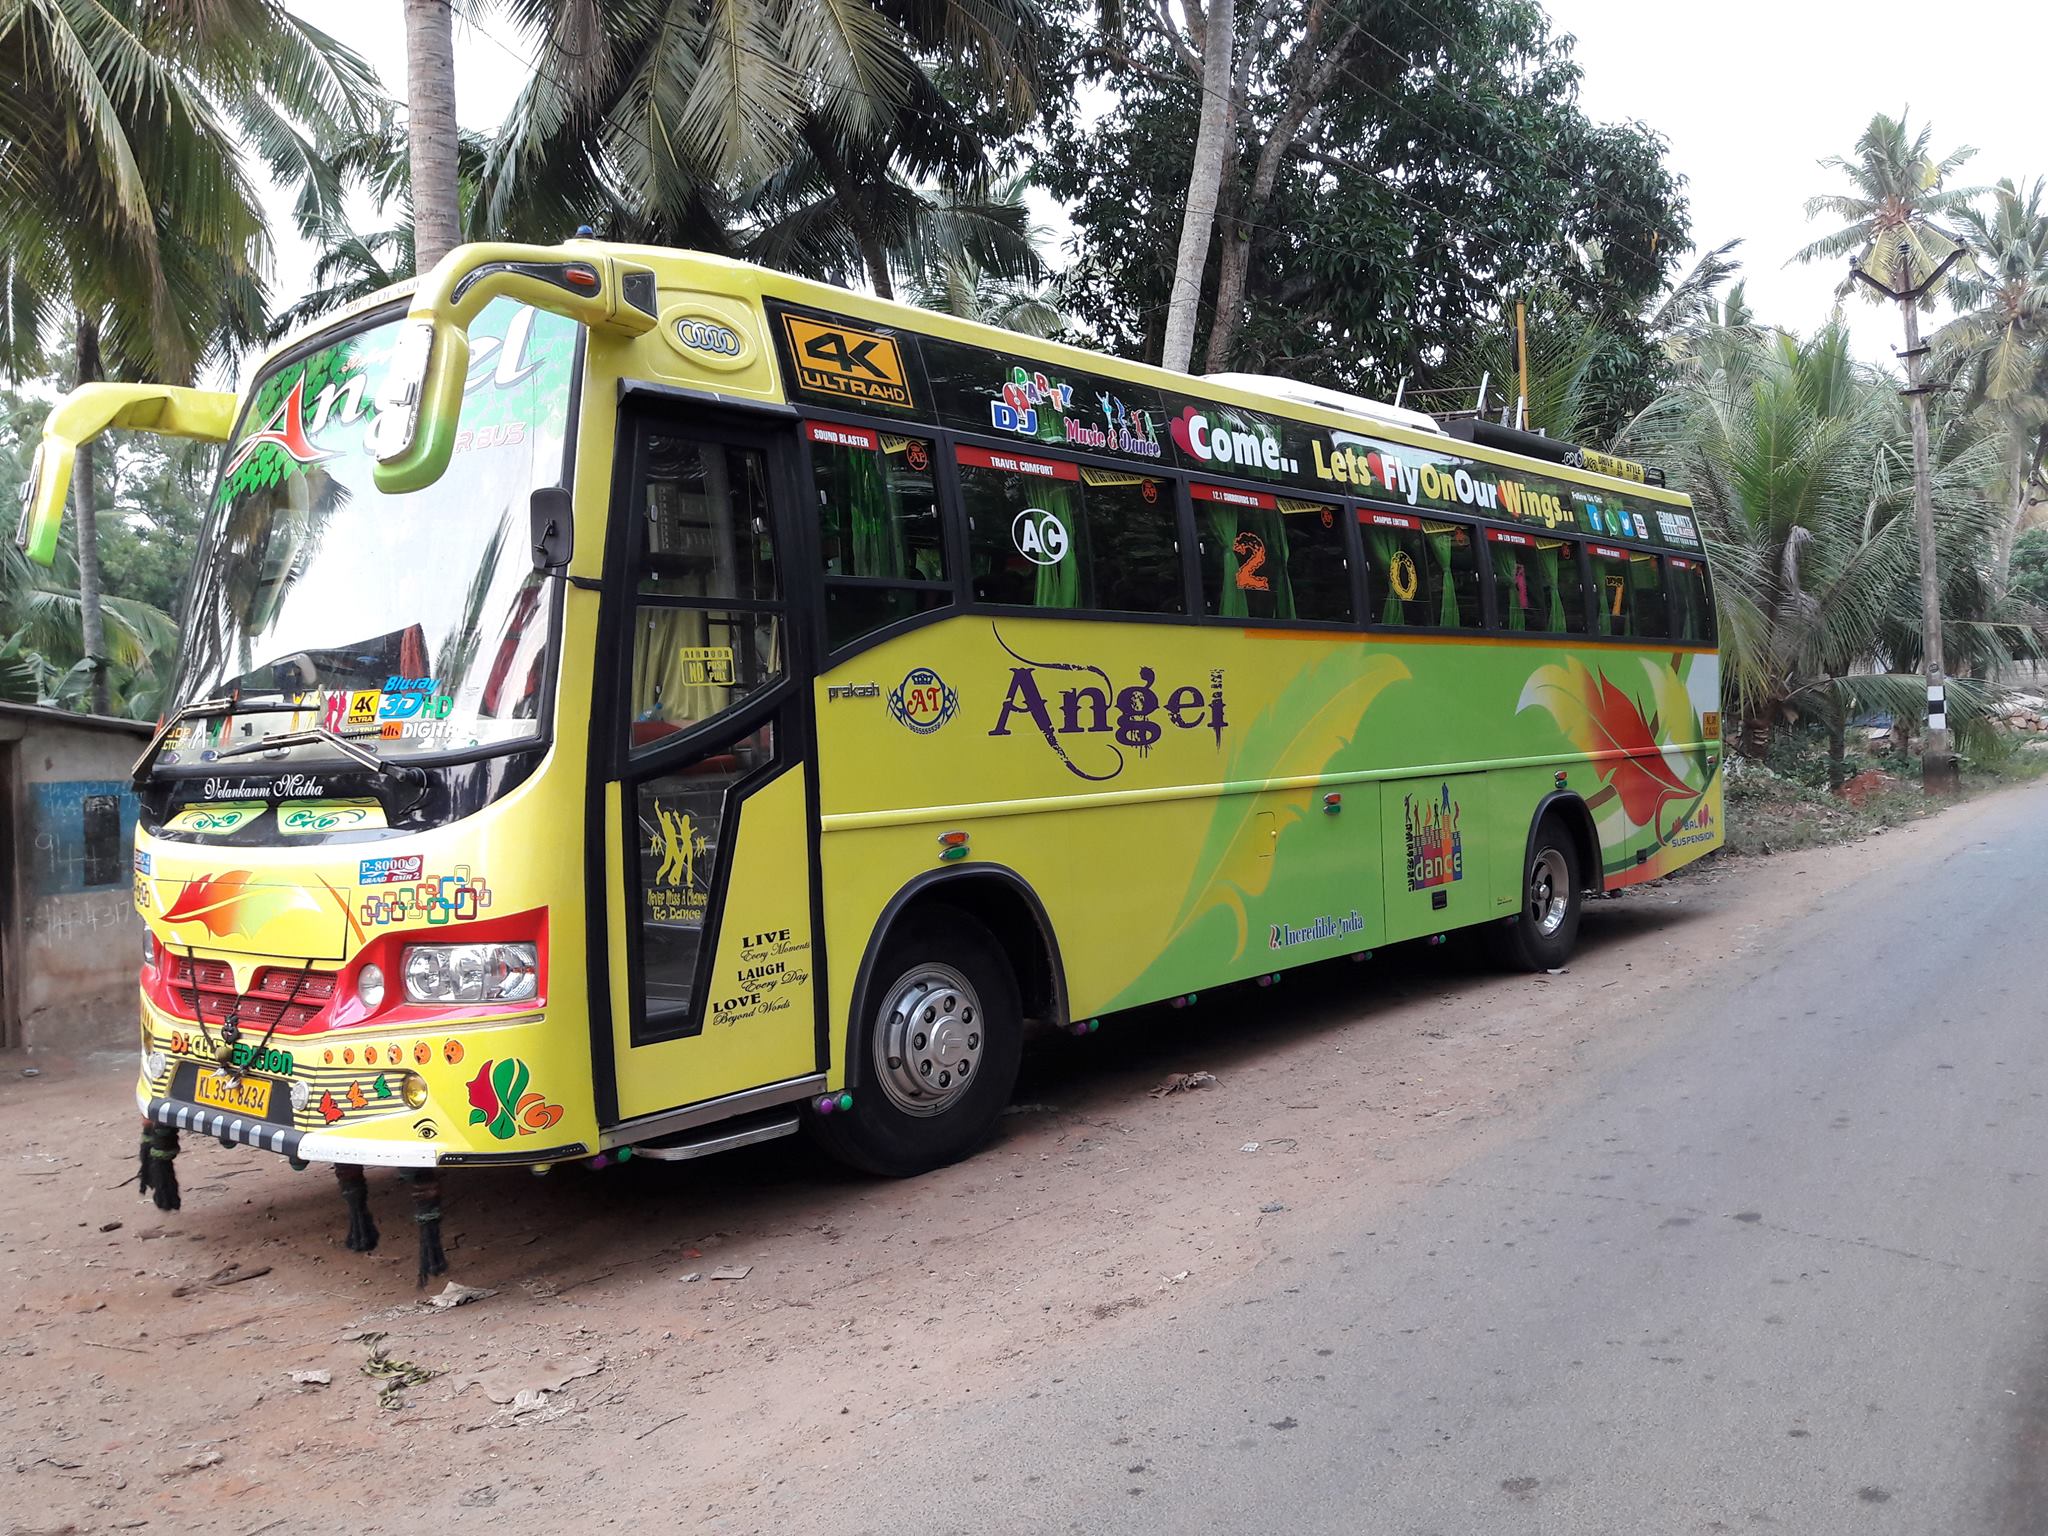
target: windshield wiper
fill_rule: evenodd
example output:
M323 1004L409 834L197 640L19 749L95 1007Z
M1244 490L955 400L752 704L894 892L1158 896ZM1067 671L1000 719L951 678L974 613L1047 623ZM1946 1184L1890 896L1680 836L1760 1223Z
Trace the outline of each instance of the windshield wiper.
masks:
M322 725L270 736L231 747L220 752L218 759L244 756L302 745L328 744L360 766L377 773L390 775L407 784L420 785L427 781L424 771L412 765L390 762L368 748L348 740Z
M218 760L304 745L328 745L359 766L381 774L389 775L408 785L425 786L426 773L411 765L389 762L370 749L350 741L321 725L269 736L223 749L216 756ZM185 721L237 714L303 713L318 706L280 697L263 702L233 696L198 701L177 711L165 720L131 770L131 780L139 787L171 732Z
M311 706L282 699L270 702L253 702L233 696L195 701L167 716L131 769L131 780L138 788L172 732L188 720L210 718L239 713L279 713L303 711Z

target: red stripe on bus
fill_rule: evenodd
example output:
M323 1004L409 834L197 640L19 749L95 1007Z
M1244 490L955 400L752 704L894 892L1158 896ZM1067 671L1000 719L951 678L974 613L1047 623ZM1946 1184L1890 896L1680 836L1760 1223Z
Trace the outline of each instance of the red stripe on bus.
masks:
M1272 511L1277 504L1274 497L1264 493L1219 487L1197 483L1190 486L1191 494L1195 499Z
M1400 514L1383 512L1361 508L1358 513L1359 521L1363 524L1403 528L1412 530L1420 528L1420 519Z
M874 433L863 429L816 422L806 422L807 434L811 441L876 452L879 448L879 437Z
M1588 547L1593 554L1613 559L1628 559L1627 553L1620 549L1597 544L1589 544Z
M1072 463L1038 459L963 445L957 448L957 458L965 466L988 468L1063 480L1079 480L1079 467Z
M1521 534L1499 530L1489 529L1488 534L1490 539L1499 542L1527 546L1533 546L1535 542L1533 538Z

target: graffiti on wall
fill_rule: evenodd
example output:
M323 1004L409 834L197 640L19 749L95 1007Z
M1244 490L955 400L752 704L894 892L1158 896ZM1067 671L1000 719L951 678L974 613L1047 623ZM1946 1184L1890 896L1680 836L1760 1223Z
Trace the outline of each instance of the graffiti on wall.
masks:
M128 886L131 879L131 858L138 803L129 783L118 780L76 780L30 785L30 846L36 896L45 897Z

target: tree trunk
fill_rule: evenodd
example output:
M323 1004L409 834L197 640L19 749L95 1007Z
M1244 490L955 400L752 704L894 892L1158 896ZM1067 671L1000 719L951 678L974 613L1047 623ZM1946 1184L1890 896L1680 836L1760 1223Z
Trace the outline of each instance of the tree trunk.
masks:
M102 614L100 560L98 550L95 445L89 440L77 449L73 473L83 657L91 663L91 696L93 713L105 715L110 712ZM100 381L103 371L97 317L81 312L76 329L77 382L81 384Z
M1205 31L1197 137L1188 182L1183 225L1172 285L1161 366L1186 373L1192 358L1201 288L1232 124L1232 69L1236 34L1234 0L1210 0Z
M451 0L405 0L409 132L416 272L423 274L461 241Z
M1740 754L1751 761L1760 764L1764 762L1770 747L1774 721L1778 708L1777 700L1768 700L1761 703L1741 720L1738 735Z
M1828 784L1830 793L1839 797L1843 792L1846 776L1846 744L1847 708L1839 690L1830 690L1827 709L1828 747Z
M2010 511L1994 547L1992 592L1995 598L2002 599L2007 595L2012 555L2028 505L2030 446L2027 433L2015 422L2008 421L2008 427L2012 435L2009 470Z
M1925 398L1919 391L1924 373L1915 297L1900 300L1905 335L1914 474L1914 514L1918 540L1925 675L1927 690L1927 725L1921 753L1923 788L1930 793L1952 793L1956 784L1956 767L1946 715L1945 676L1937 551L1931 499L1929 437ZM1912 283L1908 274L1899 286L1909 291Z

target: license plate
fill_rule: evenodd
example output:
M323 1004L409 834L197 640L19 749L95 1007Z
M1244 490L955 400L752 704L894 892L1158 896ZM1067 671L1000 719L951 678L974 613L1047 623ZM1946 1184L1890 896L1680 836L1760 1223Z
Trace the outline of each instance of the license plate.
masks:
M245 1077L238 1080L216 1073L207 1073L199 1076L195 1085L195 1100L200 1104L260 1119L268 1116L272 1093L278 1084L273 1078Z

